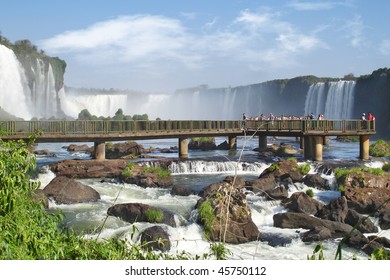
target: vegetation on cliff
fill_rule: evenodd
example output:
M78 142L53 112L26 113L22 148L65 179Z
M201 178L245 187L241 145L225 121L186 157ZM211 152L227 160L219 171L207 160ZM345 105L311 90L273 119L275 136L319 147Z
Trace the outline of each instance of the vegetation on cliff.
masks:
M374 143L370 145L369 152L371 156L378 157L390 157L390 143L389 141L379 140Z
M123 111L120 107L113 117L109 117L92 115L87 109L83 109L78 115L78 120L124 120L122 121L128 120L132 121L141 120L147 120L149 119L147 114L140 115L136 114L132 116L130 115L124 115Z
M64 75L66 67L67 66L65 61L57 57L51 57L45 54L44 50L38 50L37 46L33 45L30 41L26 39L15 41L15 43L11 43L7 38L3 37L0 32L0 43L9 48L14 52L19 61L23 66L31 90L34 83L36 77L35 76L34 69L37 69L37 59L44 62L43 63L46 73L48 70L49 64L52 68L55 80L55 86L57 91L63 87L64 83Z

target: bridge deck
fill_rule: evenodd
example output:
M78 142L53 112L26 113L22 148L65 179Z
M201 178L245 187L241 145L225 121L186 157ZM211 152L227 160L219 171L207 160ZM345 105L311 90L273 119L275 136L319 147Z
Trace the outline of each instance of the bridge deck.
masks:
M299 137L300 136L333 136L370 135L375 133L375 121L347 120L286 120L264 121L246 121L245 124L241 121L235 120L221 121L223 120L169 120L139 121L119 121L115 120L77 121L56 120L54 121L0 121L0 131L3 131L1 138L4 140L28 139L30 135L40 132L35 142L83 142L106 141L134 140L194 137L207 136L234 136L251 135ZM242 129L245 125L246 130Z

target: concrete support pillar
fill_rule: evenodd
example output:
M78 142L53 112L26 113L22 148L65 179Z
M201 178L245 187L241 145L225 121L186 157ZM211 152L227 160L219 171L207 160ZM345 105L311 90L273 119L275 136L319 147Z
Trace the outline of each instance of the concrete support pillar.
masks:
M329 137L330 136L323 136L323 145L328 146L329 146L329 140L330 142Z
M369 159L369 135L361 135L360 138L360 159Z
M229 136L229 146L230 150L236 150L237 148L237 137L235 136Z
M182 158L188 158L188 139L186 138L179 138L179 157Z
M259 150L262 150L267 148L267 136L264 136L260 135L259 138Z
M304 138L303 142L304 146L304 158L308 160L311 160L312 158L312 138L308 136L304 136L303 138Z
M315 161L322 161L323 159L323 144L324 140L322 136L314 136L313 139L314 144L313 149L314 154L313 159Z
M105 158L105 142L94 142L94 158L97 160L104 160Z
M300 149L304 149L304 137L299 137L300 139Z

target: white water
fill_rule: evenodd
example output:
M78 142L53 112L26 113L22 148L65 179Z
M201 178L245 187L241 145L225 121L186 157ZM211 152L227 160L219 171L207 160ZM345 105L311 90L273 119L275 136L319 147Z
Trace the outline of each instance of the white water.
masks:
M115 181L103 181L99 179L82 179L81 182L90 186L99 192L102 200L94 203L83 203L72 205L57 205L51 201L50 207L62 209L65 214L67 225L79 230L89 232L85 237L103 239L115 236L126 239L131 244L139 242L139 235L142 230L153 225L148 223L138 223L130 224L114 217L108 217L104 226L104 230L97 234L92 231L101 226L106 218L107 209L115 203L121 203L138 202L168 209L176 213L176 220L179 227L162 226L169 234L172 247L169 253L176 254L185 251L194 255L201 255L208 252L210 244L205 238L202 228L195 221L196 213L194 207L199 197L195 195L184 197L170 195L170 189L158 189L149 188L145 189L133 184L122 184ZM317 243L305 243L300 240L299 233L306 230L300 229L282 229L273 227L273 215L280 212L287 211L278 201L268 201L249 192L247 198L251 211L253 220L264 237L271 236L288 241L286 244L274 247L266 241L251 242L237 245L225 245L232 253L230 259L287 260L303 260L312 254ZM270 165L260 161L240 162L241 168L233 161L210 161L196 158L196 153L192 153L187 161L170 166L176 184L198 185L193 188L200 189L213 182L217 182L229 175L234 175L236 171L241 176L255 178ZM357 158L359 146L355 143L341 143L330 141L335 150L330 149L325 151L332 159L336 153L341 160L352 160ZM39 148L45 148L56 154L58 158L42 158L38 161L57 161L66 158L87 158L81 153L68 153L62 148L65 144L52 144L39 144ZM313 190L316 199L326 203L340 195L337 191L327 191ZM325 259L334 259L337 248L338 241L324 241ZM144 141L148 146L161 147L170 147L176 145L176 140L152 140ZM343 258L348 259L354 256L360 259L368 259L366 255L346 247L343 250ZM43 188L55 175L50 172L40 174L40 180ZM309 188L303 184L296 184L290 187L289 195L296 191L305 191ZM383 163L373 161L366 164L371 166L380 167ZM390 230L379 232L380 236L390 237ZM245 156L257 154L249 149L244 150ZM333 174L321 176L329 180L335 179ZM237 143L240 148L243 144L243 139L239 138ZM311 173L315 172L316 167L312 166ZM119 193L118 200L115 199Z
M318 83L311 85L306 96L305 107L305 115L312 113L316 116L320 114L324 114L326 119L352 119L354 96L354 90L356 82L352 81L337 81L339 82Z
M55 79L51 65L46 66L44 62L40 59L35 59L31 70L34 74L35 78L30 88L27 81L25 71L12 50L0 44L0 106L6 111L18 117L28 120L33 117L42 118L49 118L53 116L57 116L57 94L55 86Z
M11 112L19 117L27 119L31 118L31 114L28 106L29 100L26 98L30 95L25 93L28 89L26 79L22 68L13 51L4 46L0 44L0 107L9 112ZM15 108L19 108L16 113Z

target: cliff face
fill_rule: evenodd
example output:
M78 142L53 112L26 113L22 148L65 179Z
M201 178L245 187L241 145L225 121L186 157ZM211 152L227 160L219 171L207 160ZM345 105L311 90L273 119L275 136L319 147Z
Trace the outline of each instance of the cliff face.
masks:
M363 112L367 113L371 111L374 115L376 119L377 131L376 138L390 139L390 68L383 68L375 71L370 75L362 76L357 79L355 90L354 110L354 114L356 117L360 116Z
M8 112L14 113L16 107L20 108L19 116L29 119L33 117L40 118L60 117L64 116L60 108L59 92L64 88L64 75L66 67L66 62L56 57L47 56L43 51L38 51L36 46L32 45L30 41L26 40L17 41L13 44L1 37L0 43L2 48L1 58L5 61L1 61L6 64L4 69L0 72L0 78L4 84L2 90L7 97L2 100L0 105Z

